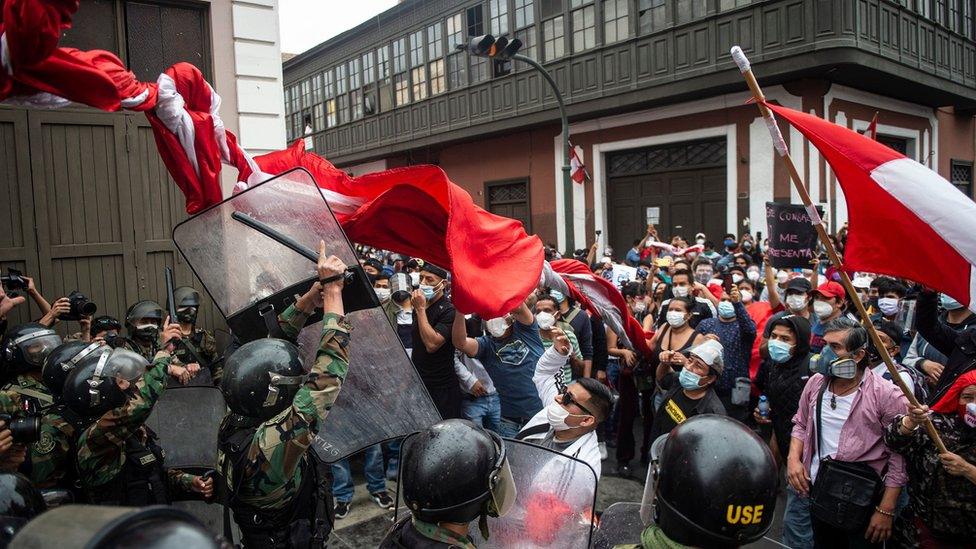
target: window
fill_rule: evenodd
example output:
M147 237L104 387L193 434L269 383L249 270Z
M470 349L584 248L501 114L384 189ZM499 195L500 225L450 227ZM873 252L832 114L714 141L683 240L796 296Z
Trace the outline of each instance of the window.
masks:
M351 92L349 96L351 107L351 120L357 120L363 118L363 93L361 89L358 89Z
M473 56L468 56L470 63L470 73L471 83L474 84L488 80L489 76L489 70L492 59Z
M595 35L595 6L591 3L590 5L577 9L572 12L573 37L573 51L578 52L593 48L596 44Z
M564 11L564 0L540 0L540 5L541 17L543 20L562 14Z
M951 160L951 182L969 198L973 198L973 163L955 160Z
M409 95L408 79L406 73L394 75L395 104L398 106L406 105L410 102Z
M508 0L489 0L490 18L490 31L493 36L498 37L508 34Z
M340 124L346 123L350 121L349 114L349 103L347 95L341 95L336 99L338 111L337 119L337 123Z
M477 5L467 9L467 37L472 37L484 34L483 15L483 5Z
M331 69L323 72L323 96L325 99L329 99L333 98L335 94L334 81L334 74Z
M353 90L361 87L360 78L361 78L360 63L360 59L358 58L349 62L348 67L349 74L348 72L349 89Z
M323 93L323 76L322 73L312 76L312 96L311 100L313 105L318 105L322 102L323 98L322 91Z
M324 112L325 112L323 104L318 104L313 107L313 131L320 131L326 129Z
M361 59L362 69L362 77L363 85L369 85L375 81L374 68L374 56L372 51L371 51L364 54Z
M527 179L512 181L490 182L485 185L485 194L487 198L487 208L491 213L520 221L528 233L530 229L530 217L529 188Z
M967 38L972 39L974 38L974 21L973 4L968 1L962 3L962 32Z
M406 70L406 39L402 38L401 39L394 41L392 45L393 49L393 67L394 73L400 73Z
M466 65L465 56L458 54L447 56L447 76L449 89L454 90L464 87L467 84L466 79Z
M284 90L284 103L286 114L291 114L294 110L292 106L292 92L291 87L285 87Z
M307 108L311 106L311 79L307 79L300 82L301 98L301 103L300 108Z
M639 9L638 13L639 19L639 30L640 34L648 34L655 31L663 29L667 26L666 13L666 5L665 0L639 0Z
M347 89L347 81L346 76L347 74L345 65L338 65L335 70L336 85L337 91L336 90L337 95L341 95L346 93ZM342 121L346 119L340 117Z
M436 95L446 91L445 70L444 59L439 59L429 64L430 90L431 95Z
M543 33L544 61L550 61L563 57L565 53L564 26L563 16L560 16L553 19L543 22Z
M961 32L961 11L962 7L961 4L964 3L964 0L949 0L949 28L955 32ZM965 0L967 4L969 0Z
M930 8L930 4L932 0L918 0L916 10L924 17L928 18L931 14Z
M676 8L675 19L677 24L684 24L705 17L707 12L707 0L677 0L675 8Z
M337 125L336 101L334 99L330 99L325 103L326 113L326 119L327 127L333 127Z
M719 0L719 9L723 11L732 9L746 5L747 5L753 0Z
M530 26L530 27L516 31L515 33L515 37L522 41L523 45L520 51L522 54L534 59L536 58L536 52L535 27Z
M424 36L423 29L412 34L410 38L410 68L416 67L424 63L424 55L423 51L424 47Z
M534 0L515 0L515 28L520 29L533 24L534 22Z
M629 35L629 25L628 8L629 0L605 0L603 5L604 9L604 43L608 44L626 39Z
M389 50L385 47L381 47L376 50L377 59L378 79L382 82L390 77Z
M413 92L413 101L419 101L427 98L427 85L426 68L422 66L413 69L411 73L411 79L413 84L412 88Z
M450 53L456 50L457 46L463 43L462 15L459 13L448 18L446 22L447 42L447 47Z
M442 29L440 23L427 27L428 55L428 59L436 59L443 56L443 48Z

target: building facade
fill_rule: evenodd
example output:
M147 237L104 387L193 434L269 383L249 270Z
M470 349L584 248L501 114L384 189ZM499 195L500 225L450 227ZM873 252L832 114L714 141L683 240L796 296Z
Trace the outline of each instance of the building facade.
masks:
M415 163L436 163L488 210L522 220L527 229L564 250L587 247L599 232L620 252L643 233L649 219L655 220L664 235L680 234L690 240L699 229L717 242L726 233L765 232L764 202L798 200L780 163L776 161L766 129L728 52L739 44L748 55L769 99L861 131L878 112L878 139L938 171L972 198L976 95L976 48L972 0L406 0L371 20L284 63L286 125L289 139L305 137L315 151L354 174ZM567 102L572 140L592 176L566 193L561 178L561 140L555 99L538 73L526 66L475 58L456 48L474 36L488 34L520 38L523 53L540 61L554 77ZM834 229L846 221L846 204L834 177L815 149L798 133L781 124L793 156L814 200L824 205Z
M0 214L0 269L15 268L34 278L40 292L52 301L78 288L99 305L98 313L122 318L128 305L140 299L154 299L165 305L163 266L174 267L177 283L199 285L173 245L170 231L185 218L184 198L162 164L147 119L140 113L107 113L81 106L52 111L0 106ZM142 81L155 81L160 73L175 62L188 61L200 68L222 99L221 114L226 128L239 135L242 146L254 153L280 149L285 142L276 0L198 0L82 0L71 29L64 32L60 45L85 49L101 49L115 52ZM39 318L38 309L33 304L16 308L11 323ZM202 322L213 327L223 321L208 301L200 312ZM234 185L234 174L226 174L225 193ZM59 330L77 330L73 321Z

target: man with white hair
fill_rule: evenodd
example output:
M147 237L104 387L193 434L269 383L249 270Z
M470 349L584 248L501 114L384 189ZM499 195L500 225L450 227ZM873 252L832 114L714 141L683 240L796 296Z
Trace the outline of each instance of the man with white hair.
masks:
M723 348L720 342L711 338L707 339L689 350L688 357L677 351L662 351L656 377L659 385L665 393L662 402L655 415L649 440L655 440L661 435L667 433L690 417L703 414L713 414L726 415L726 411L714 388L716 381L721 375L724 368L723 355ZM680 372L672 372L671 363L683 364Z

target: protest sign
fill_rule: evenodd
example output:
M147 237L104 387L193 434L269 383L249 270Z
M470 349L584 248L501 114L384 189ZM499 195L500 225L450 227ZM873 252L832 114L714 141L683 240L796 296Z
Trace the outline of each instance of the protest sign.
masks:
M816 230L810 222L810 217L802 205L785 204L766 202L766 215L769 234L767 256L773 268L810 268L810 260L814 259L814 251L817 246L817 235ZM822 209L818 206L818 213L823 216Z

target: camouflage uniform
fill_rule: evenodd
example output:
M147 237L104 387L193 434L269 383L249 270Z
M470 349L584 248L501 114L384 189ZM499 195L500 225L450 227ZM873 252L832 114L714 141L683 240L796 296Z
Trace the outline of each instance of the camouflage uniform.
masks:
M157 340L155 340L150 344L147 345L130 338L119 337L117 347L120 348L130 350L143 356L148 361L153 362L159 348Z
M20 394L13 391L5 390L0 392L0 413L9 414L14 414L23 410L22 406L23 406Z
M3 392L11 392L19 394L22 407L21 411L26 410L32 413L38 413L41 409L46 407L53 403L53 397L45 385L38 379L27 374L20 374L10 383L3 387Z
M350 327L341 316L327 312L323 317L323 332L320 347L308 379L295 396L292 406L258 426L251 439L241 471L240 464L226 462L223 450L218 452L218 470L225 471L224 487L236 501L260 510L278 510L286 507L298 493L301 486L305 455L337 397L348 368L348 347ZM279 323L289 338L294 339L307 320L308 316L291 306L279 316Z
M79 433L78 424L69 420L74 415L62 405L48 410L42 418L39 440L30 446L29 458L31 463L30 480L37 488L50 488L58 486L70 489L74 487L72 482L63 482L74 467L73 458L76 452L75 444Z
M183 345L188 345L199 359L201 368L206 368L210 369L212 381L215 386L219 385L222 375L222 364L214 364L217 357L216 340L212 333L203 329L195 328L190 336L183 335L181 344L176 345L174 356L179 363L183 365L197 362L197 360Z
M407 547L414 549L439 548L476 549L473 540L468 536L464 536L431 523L425 522L408 515L394 526L392 530L379 545L380 549Z
M77 466L82 488L91 494L112 482L122 473L127 459L127 441L132 437L142 440L149 436L144 427L144 423L149 416L155 404L166 388L167 368L171 361L171 355L166 351L158 351L147 373L135 384L135 394L124 406L108 411L80 435L78 442ZM172 491L188 491L194 476L175 470L168 470L167 475L168 488Z

